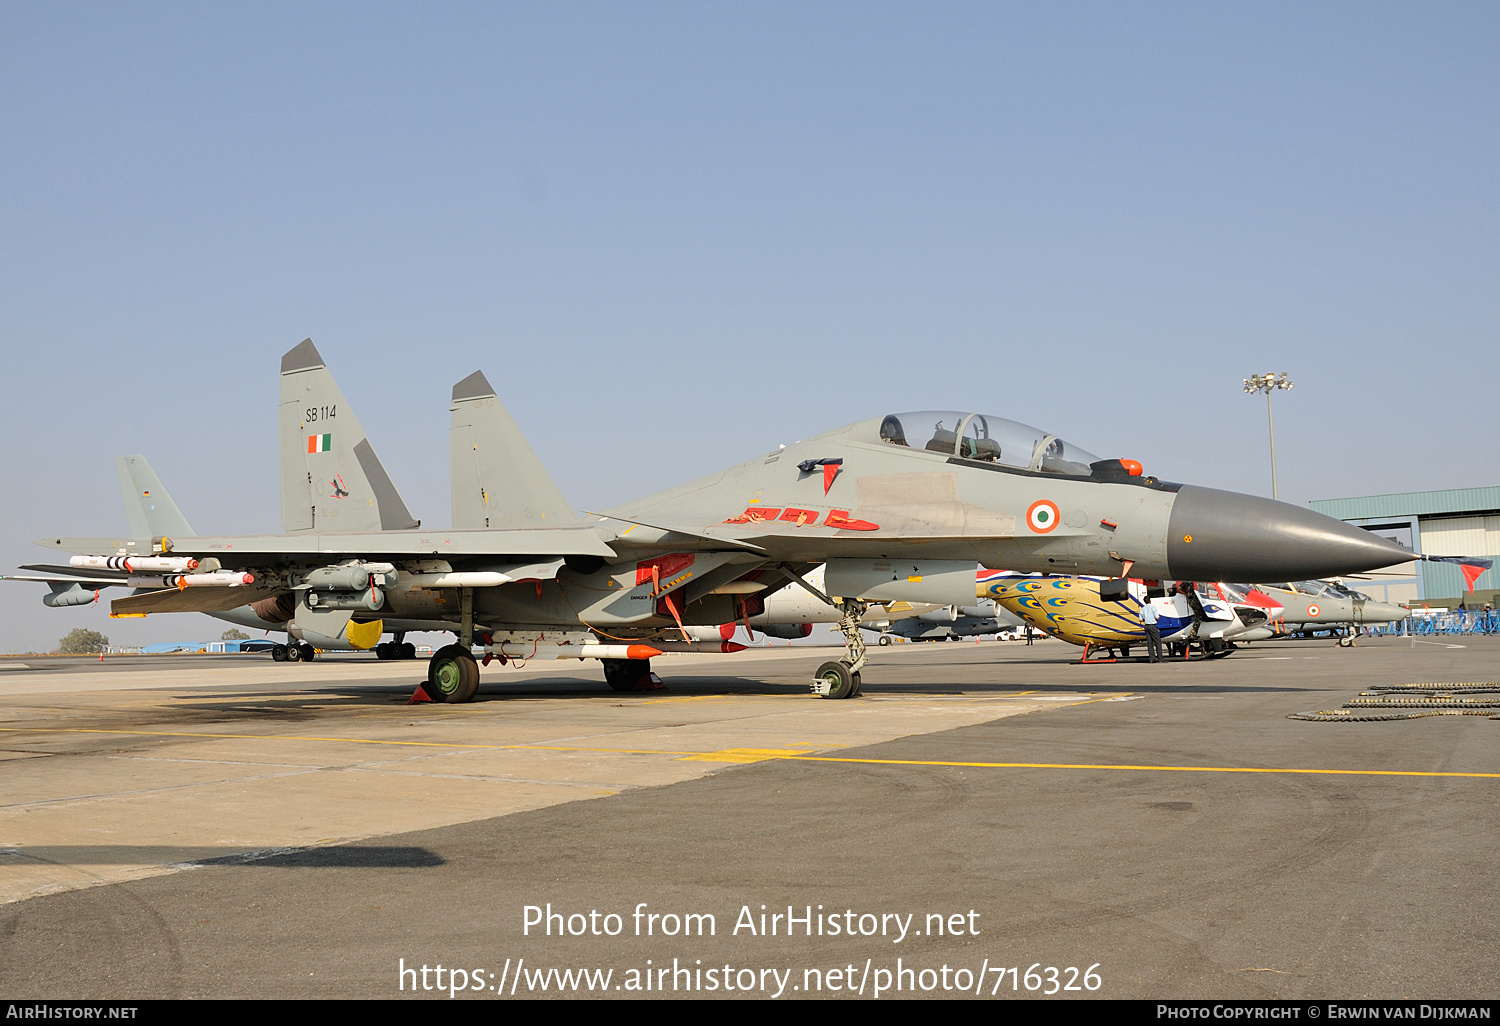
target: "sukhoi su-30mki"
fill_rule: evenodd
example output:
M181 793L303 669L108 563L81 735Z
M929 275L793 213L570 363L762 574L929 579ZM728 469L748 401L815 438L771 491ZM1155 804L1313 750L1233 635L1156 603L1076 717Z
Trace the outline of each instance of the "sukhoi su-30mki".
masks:
M687 628L743 622L761 614L766 596L783 587L801 587L841 608L845 651L819 668L812 690L830 699L856 695L867 656L859 625L870 604L893 602L971 605L977 564L1016 571L1178 580L1284 581L1352 574L1410 559L1412 554L1385 539L1306 509L1259 497L1159 481L1131 460L1101 458L1048 432L989 414L955 411L881 414L769 452L677 487L596 513L574 514L481 373L454 386L452 444L454 528L429 528L413 518L309 340L282 358L283 535L174 537L132 525L133 538L43 538L39 544L74 554L73 571L114 568L139 590L112 603L113 615L192 610L217 613L249 607L258 622L316 648L371 648L390 631L444 629L458 637L429 661L427 691L441 701L470 701L480 684L474 644L494 658L601 658L610 687L632 690L649 675L650 658L668 648L692 645ZM806 580L823 563L823 589Z

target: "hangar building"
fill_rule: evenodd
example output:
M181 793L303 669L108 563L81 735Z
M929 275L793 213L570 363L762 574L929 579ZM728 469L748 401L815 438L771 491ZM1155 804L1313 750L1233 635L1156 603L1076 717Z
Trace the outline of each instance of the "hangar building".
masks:
M1427 604L1455 608L1462 602L1475 609L1487 602L1499 608L1500 584L1500 486L1313 500L1309 505L1316 511L1375 532L1423 554L1485 557L1495 559L1497 566L1486 571L1475 581L1473 595L1468 593L1459 567L1452 564L1412 561L1364 576L1353 586L1382 601Z

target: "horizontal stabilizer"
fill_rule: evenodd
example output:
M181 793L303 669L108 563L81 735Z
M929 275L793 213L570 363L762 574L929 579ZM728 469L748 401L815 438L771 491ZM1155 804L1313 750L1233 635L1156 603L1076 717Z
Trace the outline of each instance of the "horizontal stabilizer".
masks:
M56 575L56 577L30 579L45 579L107 581L122 584L131 574L124 570L100 569L82 570L76 567L48 564L25 564L20 569L48 575Z
M572 510L481 371L477 371L453 386L450 439L450 483L454 528L509 528L566 524L576 519Z
M126 582L122 579L99 579L87 577L70 578L39 575L18 574L16 575L0 575L0 580L13 580L46 583L56 588L63 588L75 585L96 589L114 586L125 586Z

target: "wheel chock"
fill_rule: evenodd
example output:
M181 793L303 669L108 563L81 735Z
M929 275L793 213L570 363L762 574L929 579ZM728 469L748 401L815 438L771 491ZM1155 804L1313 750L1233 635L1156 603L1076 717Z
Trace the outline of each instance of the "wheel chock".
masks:
M406 704L411 705L427 703L431 703L435 701L426 690L425 685L426 681L420 681L416 688L408 700Z
M1079 661L1078 665L1096 664L1103 663L1113 663L1117 661L1117 657L1103 658L1089 658L1091 647L1091 643L1086 643L1084 647L1084 651ZM1113 653L1112 649L1106 651Z
M632 691L639 692L646 692L667 690L665 685L657 674L653 671L642 678L632 689Z

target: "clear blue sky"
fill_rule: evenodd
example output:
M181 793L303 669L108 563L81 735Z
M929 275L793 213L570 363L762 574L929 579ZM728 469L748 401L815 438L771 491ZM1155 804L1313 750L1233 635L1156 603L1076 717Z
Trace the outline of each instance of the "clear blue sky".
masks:
M415 516L446 524L449 386L481 367L577 508L610 505L854 419L902 409L961 408L1011 415L1166 478L1268 494L1265 400L1240 394L1248 373L1288 370L1298 387L1277 399L1279 471L1284 500L1493 484L1500 257L1500 8L1493 4L773 4L173 5L9 3L0 8L0 432L0 564L45 558L29 541L46 533L111 534L124 529L112 457L144 452L202 533L279 531L275 442L278 356L307 335L321 348ZM44 610L38 585L0 588L0 651L50 647L71 626L97 627L119 642L216 636L222 625L189 614L110 623L106 609Z

